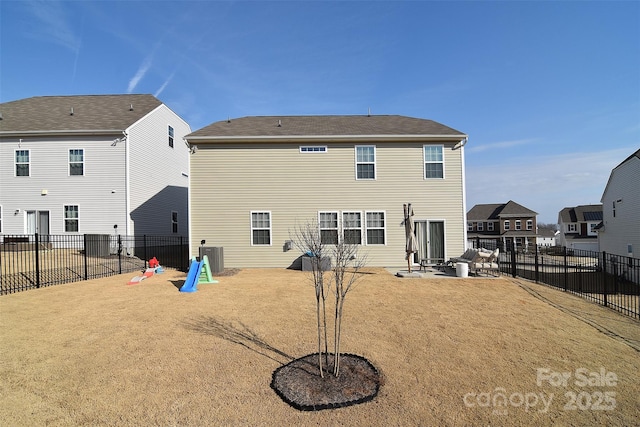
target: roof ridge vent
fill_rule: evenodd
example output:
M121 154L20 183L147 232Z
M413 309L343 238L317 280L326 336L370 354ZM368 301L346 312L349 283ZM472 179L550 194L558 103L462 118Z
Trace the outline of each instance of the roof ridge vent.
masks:
M278 121L278 125L276 126L281 127L282 125L281 121L279 118Z

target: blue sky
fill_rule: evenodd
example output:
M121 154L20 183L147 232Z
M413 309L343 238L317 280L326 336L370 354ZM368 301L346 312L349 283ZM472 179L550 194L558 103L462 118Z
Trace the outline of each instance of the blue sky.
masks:
M466 151L467 209L478 203L499 203L513 200L539 213L538 221L555 223L558 211L567 206L599 202L611 169L640 147L640 2L539 1L535 2L301 1L152 1L0 1L0 102L45 95L152 93L185 119L194 131L217 120L254 115L364 114L398 114L435 120L470 135Z

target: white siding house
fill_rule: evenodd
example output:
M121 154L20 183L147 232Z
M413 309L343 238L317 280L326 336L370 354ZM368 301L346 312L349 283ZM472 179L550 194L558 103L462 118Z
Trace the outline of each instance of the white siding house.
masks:
M603 209L602 205L580 205L573 207L566 207L561 210L558 215L559 232L557 240L559 246L563 246L572 249L599 252L598 233L596 229L603 219Z
M0 104L0 234L61 234L188 235L188 184L189 150L182 138L191 131L189 125L160 101L151 95L91 95L87 96L57 96L29 98Z
M601 199L603 206L603 222L598 232L600 244L600 250L612 254L640 258L640 150L638 150L613 169L611 173Z
M290 250L287 244L296 225L319 221L322 234L335 239L345 239L344 229L349 228L349 238L356 239L367 253L369 266L405 266L405 233L403 223L403 203L412 203L420 252L411 259L416 264L423 258L446 258L463 254L465 247L464 155L465 134L433 121L400 116L274 116L233 119L214 123L187 136L187 141L198 148L191 158L190 183L190 241L192 253L196 254L201 241L206 240L206 246L223 247L225 267L291 267L301 255L297 250Z

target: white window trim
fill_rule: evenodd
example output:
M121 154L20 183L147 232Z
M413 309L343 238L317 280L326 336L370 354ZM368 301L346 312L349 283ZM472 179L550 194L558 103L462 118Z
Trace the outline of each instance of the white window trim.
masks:
M423 157L423 180L428 180L445 179L446 175L445 162L445 155L444 144L424 144L422 149ZM426 167L427 163L442 163L442 178L427 178L426 173ZM427 162L425 150L426 147L431 147L433 146L437 146L441 147L442 153L442 161L431 161L431 160Z
M387 228L388 218L385 210L368 210L364 212L364 216L363 220L364 220L363 226L364 230L364 237L363 244L367 246L376 246L380 247L388 245L387 232ZM367 225L367 213L383 213L384 219L384 226L382 227L384 238L384 244L373 243L369 243L368 238L367 231L369 228ZM371 229L380 229L380 227L371 227Z
M330 211L324 210L322 211L318 211L317 216L318 225L318 229L320 233L320 238L323 230L336 230L337 234L338 244L341 240L341 211ZM336 228L323 228L321 224L321 214L336 214ZM330 245L330 243L322 243L325 245Z
M307 146L299 146L299 151L300 153L309 154L324 154L328 152L328 146L325 145L323 146L305 145Z
M62 211L62 229L63 233L68 234L76 233L80 234L81 232L80 209L80 205L76 203L70 203L66 204L63 204ZM78 230L76 231L66 231L66 223L68 219L65 215L65 207L67 207L68 206L76 206L78 210L78 216L76 220L77 220L78 224ZM70 217L69 220L73 220Z
M376 146L368 144L369 145L355 145L354 152L354 156L355 164L354 169L356 180L361 181L372 181L377 180L377 153ZM373 148L373 152L374 158L373 162L358 162L358 148ZM358 178L358 164L366 165L373 164L374 170L374 178Z
M14 155L13 160L14 166L13 171L14 177L24 178L33 176L31 174L31 160L32 160L31 156L30 149L24 149L20 148L14 150ZM17 165L19 164L27 164L28 166L29 174L26 176L18 176L17 173ZM28 162L24 163L18 163L16 158L18 150L19 151L26 151L28 154Z
M269 247L273 245L273 222L272 211L256 210L250 212L250 240L251 246L262 247ZM253 213L269 213L269 228L254 228L253 223ZM258 244L254 243L253 234L254 230L269 230L269 244Z
M533 230L533 220L527 220L526 223L526 230Z
M494 231L494 223L493 221L489 221L487 224L487 231Z
M577 232L577 224L573 223L568 223L567 226L567 232L573 233Z
M365 240L363 234L364 226L364 222L367 220L363 216L362 211L346 210L345 211L341 211L341 215L342 223L338 225L341 226L341 231L339 237L340 242L340 238L344 239L344 233L347 229L344 224L344 214L360 214L360 225L359 229L360 233L360 245L363 245ZM350 230L355 230L354 228Z
M505 231L509 231L511 229L510 226L510 220L505 220L504 223L504 229Z
M482 221L478 221L480 222L477 222L477 231L484 231L484 223Z
M515 220L515 230L519 231L523 229L522 228L521 220Z
M86 165L85 161L86 159L85 154L85 150L82 148L71 148L67 151L70 157L70 152L73 150L77 150L82 151L82 159L84 159L80 162L72 162L70 158L69 157L68 163L68 176L85 176L86 169L85 166ZM82 175L71 175L71 164L74 163L82 163L83 168L83 172Z
M472 232L473 230L473 222L469 221L468 220L467 227L467 231Z
M169 124L167 124L167 128L168 144L169 148L174 148L175 146L175 128Z

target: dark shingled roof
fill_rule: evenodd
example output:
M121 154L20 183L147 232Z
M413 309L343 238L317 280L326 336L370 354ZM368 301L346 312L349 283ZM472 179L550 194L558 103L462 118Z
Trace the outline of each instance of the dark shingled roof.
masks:
M510 200L509 202L501 204L479 204L474 206L467 214L467 220L474 221L493 220L497 220L501 217L532 216L536 216L537 213L521 205Z
M415 135L438 136L448 136L464 138L466 135L456 130L431 120L394 115L321 115L319 116L253 116L215 122L190 134L185 138L196 137L284 137L307 136L380 136L388 135L411 136Z
M601 204L594 205L581 205L574 207L565 207L560 211L559 216L563 223L572 223L590 221L601 221L603 218L602 209L603 209Z
M57 132L67 131L72 132L87 131L124 130L163 103L150 94L126 94L124 95L93 95L32 97L0 104L0 135L50 131Z

